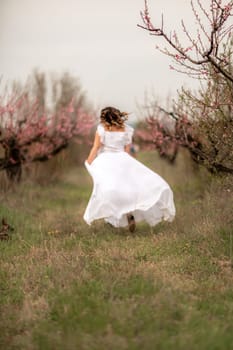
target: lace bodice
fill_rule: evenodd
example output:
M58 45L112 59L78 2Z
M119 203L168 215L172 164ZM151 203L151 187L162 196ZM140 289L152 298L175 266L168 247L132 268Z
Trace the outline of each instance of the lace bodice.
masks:
M102 146L100 150L100 152L109 151L117 152L118 151L124 151L124 147L129 144L132 143L132 138L134 130L131 126L127 125L125 125L125 131L106 131L103 126L103 125L99 124L97 128L97 133L99 134Z

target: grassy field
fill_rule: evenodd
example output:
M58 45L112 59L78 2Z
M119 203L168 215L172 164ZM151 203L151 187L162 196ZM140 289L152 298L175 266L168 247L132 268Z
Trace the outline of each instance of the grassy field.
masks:
M152 153L140 154L139 158L165 178L174 190L177 215L173 223L161 223L152 229L144 223L139 224L134 235L124 229L115 229L100 221L89 227L83 221L82 216L90 194L92 183L84 168L70 169L59 181L46 185L36 185L29 181L12 190L0 192L0 207L1 217L6 217L15 230L10 241L0 241L0 349L9 350L17 349L30 350L114 350L129 349L136 350L165 349L203 349L220 350L233 348L233 275L231 254L233 227L233 179L229 177L219 178L212 177L203 170L193 169L190 163L186 161L185 155L180 155L177 166L173 167L161 161Z

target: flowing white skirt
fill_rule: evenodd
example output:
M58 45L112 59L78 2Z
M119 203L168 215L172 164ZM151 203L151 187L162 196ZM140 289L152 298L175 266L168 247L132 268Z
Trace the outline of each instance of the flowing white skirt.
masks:
M123 227L128 225L127 217L127 213L133 213L136 222L144 220L150 225L153 226L163 220L172 221L175 215L175 208L173 198L173 193L169 186L160 176L126 153L127 152L106 152L100 153L90 165L85 161L85 165L93 180L93 191L84 214L84 220L89 224L98 219L103 219L116 227Z

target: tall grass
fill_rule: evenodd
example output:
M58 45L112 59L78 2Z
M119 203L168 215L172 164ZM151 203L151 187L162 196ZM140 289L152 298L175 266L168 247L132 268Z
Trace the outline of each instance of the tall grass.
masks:
M10 241L0 241L0 349L63 349L144 349L231 349L233 345L233 327L232 323L233 301L233 280L231 254L231 237L233 230L232 212L233 206L233 182L231 177L212 177L202 169L193 168L185 153L180 154L177 165L173 167L161 162L155 153L141 153L137 157L165 178L171 185L174 191L177 215L173 223L161 223L152 229L144 223L139 224L135 233L131 234L125 229L115 229L100 221L89 227L83 221L82 216L91 192L92 182L83 167L76 167L64 173L60 179L45 186L27 180L15 189L1 193L0 212L15 229Z

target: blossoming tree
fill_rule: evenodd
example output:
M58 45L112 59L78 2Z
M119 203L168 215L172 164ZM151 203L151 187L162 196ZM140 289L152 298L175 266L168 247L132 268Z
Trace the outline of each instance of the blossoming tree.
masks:
M209 5L200 0L191 0L190 2L195 20L197 24L197 37L192 36L185 23L181 22L183 31L187 37L186 45L182 44L176 30L169 34L165 31L163 19L160 25L153 25L150 15L147 1L145 1L145 9L141 14L143 23L140 27L148 31L155 37L162 37L166 44L165 48L157 47L162 53L171 57L173 62L170 66L171 69L199 79L201 83L199 90L195 93L190 90L182 88L171 112L162 109L166 116L170 116L174 122L174 127L169 129L159 115L161 111L161 106L154 104L154 115L148 115L146 133L152 135L153 143L159 149L161 154L166 155L168 149L174 148L173 160L177 153L177 147L180 145L189 149L192 157L196 162L204 164L210 171L225 172L233 173L233 94L233 81L232 58L233 44L232 35L233 25L231 21L232 15L233 1L209 0ZM144 139L148 139L144 133Z
M80 142L87 142L91 129L94 124L94 114L87 112L81 103L76 103L75 98L71 99L69 103L65 103L52 111L48 111L38 99L31 98L27 92L22 94L14 93L7 99L2 97L0 100L0 144L2 151L0 157L0 170L5 170L9 179L13 181L20 181L23 164L39 161L45 161L53 157L69 145L71 139L75 138Z

